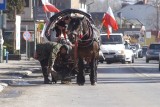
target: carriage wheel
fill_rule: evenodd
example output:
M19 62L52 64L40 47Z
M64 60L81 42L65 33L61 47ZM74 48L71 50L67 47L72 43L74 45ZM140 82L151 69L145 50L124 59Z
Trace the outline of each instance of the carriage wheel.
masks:
M84 68L83 60L81 59L79 59L78 65L79 71L77 75L77 84L80 85L84 85L85 81L85 74L83 70Z
M97 79L97 60L95 59L93 59L90 66L91 66L91 70L90 77L91 85L96 85Z
M159 72L160 70L160 58L159 60Z

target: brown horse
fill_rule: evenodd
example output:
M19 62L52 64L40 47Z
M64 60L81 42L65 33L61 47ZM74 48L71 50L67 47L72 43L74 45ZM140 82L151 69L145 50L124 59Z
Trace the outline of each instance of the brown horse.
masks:
M70 41L75 45L74 50L75 66L77 63L78 67L77 82L80 85L84 85L85 81L85 73L88 72L89 72L91 85L95 85L97 81L97 65L99 53L99 46L98 42L95 37L96 37L100 36L95 34L99 34L97 29L91 23L87 18L83 17L74 17L76 18L72 18L72 19L68 25L68 29L67 27L68 32L67 34ZM96 32L98 33L95 33Z

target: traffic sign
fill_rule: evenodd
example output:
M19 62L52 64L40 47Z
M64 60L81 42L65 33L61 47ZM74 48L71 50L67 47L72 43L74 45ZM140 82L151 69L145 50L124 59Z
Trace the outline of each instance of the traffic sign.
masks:
M23 37L26 41L31 39L31 35L30 32L26 31L23 33Z
M0 10L5 10L6 8L6 0L0 0Z

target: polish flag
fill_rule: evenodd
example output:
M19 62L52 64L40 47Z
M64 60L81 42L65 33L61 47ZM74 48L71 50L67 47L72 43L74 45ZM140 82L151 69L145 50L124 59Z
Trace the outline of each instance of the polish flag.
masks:
M49 3L49 1L47 0L41 0L43 5L44 11L47 12L53 12L57 13L61 11L60 10L56 8L53 4Z
M112 34L112 27L115 31L118 30L118 26L114 16L111 8L109 6L108 10L104 15L102 21L103 27L104 25L107 29L107 30L108 38L111 32Z

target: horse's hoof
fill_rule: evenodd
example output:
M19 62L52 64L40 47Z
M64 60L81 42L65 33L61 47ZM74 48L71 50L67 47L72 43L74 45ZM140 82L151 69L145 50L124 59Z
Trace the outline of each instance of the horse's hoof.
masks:
M98 83L95 82L92 82L91 85L94 86Z
M56 85L57 81L52 81L53 85L55 83Z
M83 86L85 84L83 83L78 83L79 86Z
M44 81L44 84L51 84L51 81Z

